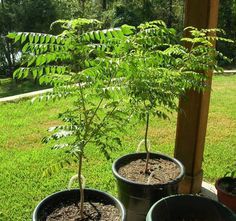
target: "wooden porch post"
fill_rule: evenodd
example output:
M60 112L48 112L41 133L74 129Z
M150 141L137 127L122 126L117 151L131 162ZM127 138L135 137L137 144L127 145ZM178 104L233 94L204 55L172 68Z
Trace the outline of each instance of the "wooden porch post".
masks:
M183 111L178 114L176 138L175 153L175 157L181 161L184 165L186 170L186 176L180 186L180 193L196 193L200 192L203 177L202 164L206 131L208 114L210 97L210 89L206 92L202 93L191 91L187 92L187 99L180 99L179 106ZM192 26L199 28L216 28L217 25L219 0L185 0L185 27ZM208 83L211 89L212 70L206 73L209 77Z

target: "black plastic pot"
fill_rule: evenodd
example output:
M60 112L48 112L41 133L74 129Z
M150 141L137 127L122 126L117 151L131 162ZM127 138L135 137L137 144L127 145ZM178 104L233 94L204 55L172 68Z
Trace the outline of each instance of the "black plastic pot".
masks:
M236 213L236 194L233 194L233 189L235 192L236 188L236 178L230 177L222 177L216 181L215 186L217 190L217 196L219 201L228 207ZM224 186L227 188L222 188L222 186Z
M127 217L127 221L144 221L147 213L152 205L157 201L164 197L178 193L178 186L184 175L184 168L182 164L178 160L169 157L165 155L155 153L151 153L150 156L151 159L158 159L162 158L176 163L179 167L181 172L179 176L175 179L165 184L155 184L157 185L149 184L142 184L128 180L120 175L118 172L119 168L134 160L141 159L146 159L146 153L135 153L133 154L129 154L122 157L116 160L113 164L112 168L114 176L116 177L118 189L118 195L120 200L126 208Z
M191 195L178 195L174 196L170 196L162 199L157 202L152 206L147 215L146 221L181 221L179 220L190 221L236 221L236 216L226 207L218 202L204 197Z
M71 190L66 190L58 192L55 193L47 197L41 201L35 209L33 213L33 217L32 220L35 221L45 221L47 216L59 205L63 202L79 202L80 198L80 191L77 189L73 189ZM117 208L119 209L121 216L121 221L126 221L126 214L125 209L121 202L114 197L104 192L98 190L92 189L85 189L84 191L85 197L85 201L90 200L94 202L101 202L106 204L113 205Z

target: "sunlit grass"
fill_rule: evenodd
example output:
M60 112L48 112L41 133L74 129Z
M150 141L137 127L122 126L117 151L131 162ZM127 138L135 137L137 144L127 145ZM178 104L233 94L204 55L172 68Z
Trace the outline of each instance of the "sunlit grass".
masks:
M65 155L63 151L54 151L50 149L49 145L43 145L40 140L48 134L47 128L58 123L57 117L59 113L67 109L71 104L71 100L67 101L63 100L53 103L37 102L32 105L28 99L14 103L10 103L0 104L0 200L0 220L9 221L20 221L31 220L31 215L34 208L41 199L53 192L66 188L69 178L76 173L77 165L74 163L70 165L66 165L62 170L56 169L51 176L42 176L48 167L55 166L62 161ZM214 77L211 103L209 117L205 151L203 166L205 180L212 182L218 177L224 174L227 166L236 160L236 79L235 75L229 76L218 76ZM100 154L96 147L86 150L87 159L84 163L84 175L86 179L87 186L100 189L116 195L116 191L115 182L111 170L112 161L106 161L104 157ZM170 121L156 120L152 121L149 133L152 144L152 150L162 152L173 156L174 145L175 141L176 115L174 115ZM134 127L129 128L127 133L124 137L124 145L119 151L112 153L113 160L117 157L130 152L134 152L139 142L143 137L144 129L144 125L141 123Z
M204 158L203 166L205 179L214 182L217 177L224 175L227 169L227 166L232 165L236 160L236 75L231 75L229 76L218 76L214 77L209 117Z

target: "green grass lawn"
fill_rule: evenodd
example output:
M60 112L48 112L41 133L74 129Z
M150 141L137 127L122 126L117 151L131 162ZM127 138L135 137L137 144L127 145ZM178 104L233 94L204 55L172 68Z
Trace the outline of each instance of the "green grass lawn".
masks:
M7 221L20 221L31 220L32 211L39 201L49 194L66 188L69 178L76 173L76 164L66 165L63 170L55 169L51 176L45 176L44 173L48 167L57 167L58 162L62 161L65 155L63 151L52 151L49 146L41 144L41 139L48 134L47 128L58 123L57 114L64 110L70 105L71 101L62 100L54 103L36 103L32 105L29 100L22 100L22 101L0 104L0 163L0 220ZM236 104L235 100L236 96L236 75L229 76L214 76L212 95L209 118L204 160L203 164L204 172L204 179L210 182L214 182L217 177L224 174L227 166L236 160ZM107 162L97 149L93 148L87 150L88 161L84 161L84 175L86 178L87 187L91 187L100 189L116 195L115 182L111 170L111 161ZM151 123L150 134L153 151L159 151L173 156L176 121L176 115L169 121L160 121L156 120ZM143 125L139 124L137 128L129 129L127 134L124 138L124 143L123 148L112 154L113 159L126 153L134 152L144 132Z
M0 79L0 98L10 96L16 95L18 94L41 90L49 87L45 86L42 86L38 84L37 84L32 80L19 80L17 81L10 78L5 78L7 79Z

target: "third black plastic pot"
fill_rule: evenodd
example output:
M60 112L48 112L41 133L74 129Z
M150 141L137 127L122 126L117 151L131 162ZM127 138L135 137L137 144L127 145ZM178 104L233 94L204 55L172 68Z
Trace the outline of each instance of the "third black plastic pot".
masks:
M80 193L79 189L74 189L70 190L66 190L58 192L55 193L47 197L41 201L35 209L33 213L33 217L32 221L45 221L48 215L59 206L63 203L68 202L74 202L78 203L80 198ZM98 190L92 189L85 189L84 191L85 197L85 201L99 202L110 205L113 205L119 210L120 214L120 221L126 221L126 214L125 209L121 203L114 197L104 192Z
M236 213L236 178L230 177L222 177L216 181L215 186L217 190L217 196L219 201L224 204Z
M236 218L232 211L220 203L218 202L204 197L192 195L178 195L174 196L170 196L162 199L157 202L152 206L147 215L146 221L236 221Z
M133 154L129 154L122 157L116 160L113 164L112 168L114 176L116 177L118 189L118 195L120 200L126 208L127 217L127 221L144 221L147 213L150 208L154 203L162 198L170 195L177 194L178 190L178 186L184 175L184 168L181 162L176 159L167 156L162 154L150 153L150 159L163 159L171 161L177 164L180 169L180 173L176 179L164 184L142 184L128 180L120 175L118 172L120 167L124 166L128 163L138 159L146 159L146 153L135 153Z

